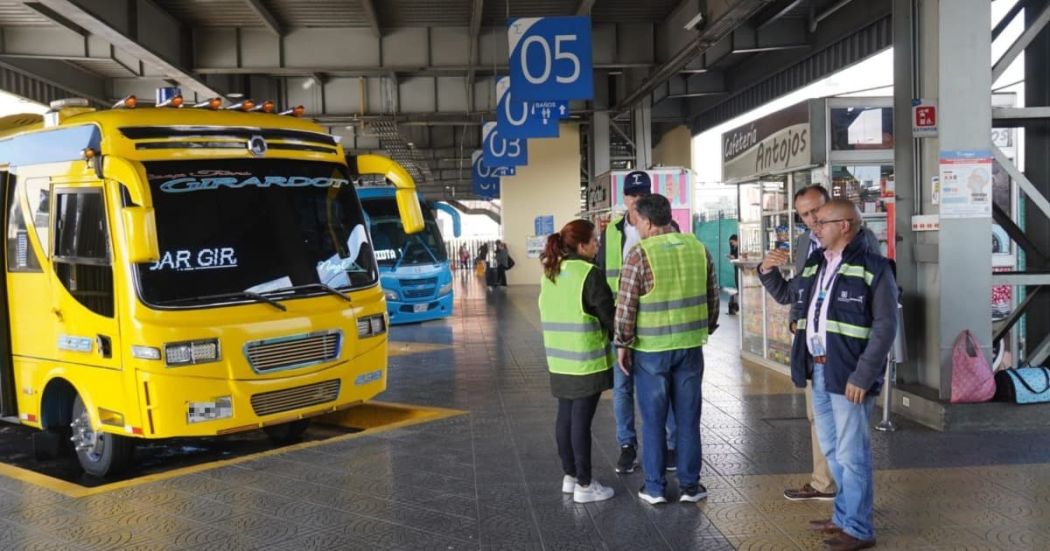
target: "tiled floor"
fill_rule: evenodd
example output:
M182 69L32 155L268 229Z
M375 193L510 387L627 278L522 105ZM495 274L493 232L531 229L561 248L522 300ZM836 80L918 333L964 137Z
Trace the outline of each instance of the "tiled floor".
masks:
M416 549L555 550L596 549L821 549L821 536L806 532L806 520L829 517L830 504L785 502L782 489L802 483L810 466L810 445L802 395L781 375L740 366L734 328L724 324L707 347L703 415L704 481L711 495L698 505L647 506L635 496L644 474L617 477L613 471L617 449L610 401L602 402L595 421L595 477L618 492L611 501L577 506L560 493L560 470L553 437L555 402L550 396L538 324L535 286L486 292L471 278L462 281L456 315L448 320L392 329L390 388L382 400L465 410L469 413L400 429L358 435L177 477L75 499L19 480L0 477L0 550L89 549L282 549L297 550ZM1050 434L941 434L904 421L898 433L873 435L877 470L876 523L879 549L1050 550ZM669 493L678 491L670 476Z

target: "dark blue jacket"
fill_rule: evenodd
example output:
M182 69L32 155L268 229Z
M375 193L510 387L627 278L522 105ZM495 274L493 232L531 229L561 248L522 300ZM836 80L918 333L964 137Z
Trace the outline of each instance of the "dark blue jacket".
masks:
M847 382L866 390L870 394L877 394L882 387L887 357L896 334L897 312L897 287L888 259L867 250L865 239L854 238L845 249L837 276L827 296L828 308L825 379L827 392L844 395ZM807 321L804 317L799 320L792 347L791 360L792 381L799 387L805 387L807 379L812 377L812 359L807 346ZM800 277L798 305L805 316L813 299L818 274L826 262L823 249L819 249L808 258Z

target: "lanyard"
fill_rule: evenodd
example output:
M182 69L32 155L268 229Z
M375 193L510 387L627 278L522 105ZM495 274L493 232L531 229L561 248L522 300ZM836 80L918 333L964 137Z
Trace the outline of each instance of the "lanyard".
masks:
M826 262L817 275L818 279L818 296L814 307L813 332L815 333L819 331L819 322L824 301L830 287L834 281L836 273L833 271L826 274L828 265ZM825 274L827 280L825 284Z

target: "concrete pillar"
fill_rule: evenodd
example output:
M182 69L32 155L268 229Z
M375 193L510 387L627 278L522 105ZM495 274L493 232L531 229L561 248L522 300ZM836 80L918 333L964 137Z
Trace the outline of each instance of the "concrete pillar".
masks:
M595 72L594 96L592 101L593 113L589 130L589 175L592 180L599 175L611 170L610 147L610 117L608 112L610 101L609 94L610 90L609 81L609 75L603 71Z
M534 221L537 216L553 215L555 232L574 218L581 209L579 125L562 123L560 127L560 138L534 139L528 141L529 165L518 167L516 176L501 178L502 222L504 239L516 264L514 269L507 272L508 285L538 285L542 274L541 266L538 259L531 259L526 257L526 238L534 234Z
M692 169L692 134L690 128L686 125L680 125L665 133L660 139L656 146L652 150L652 165L656 165L682 167Z
M953 0L940 2L937 10L939 57L938 68L939 88L939 151L989 150L991 127L991 32L991 15L987 0ZM953 341L962 330L969 329L981 344L982 351L990 358L991 342L991 248L988 244L991 233L991 216L985 218L941 219L939 258L940 278L939 331L928 336L938 335L940 376L938 387L941 399L950 398Z

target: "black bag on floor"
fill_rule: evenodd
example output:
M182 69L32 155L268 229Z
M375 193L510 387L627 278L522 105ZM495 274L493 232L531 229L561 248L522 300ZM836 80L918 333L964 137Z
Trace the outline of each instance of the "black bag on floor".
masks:
M1050 402L1050 368L1044 367L1025 367L1000 370L995 374L996 392L994 400L1022 404Z
M485 277L486 285L495 287L499 284L498 277L498 270L490 266L486 268Z

